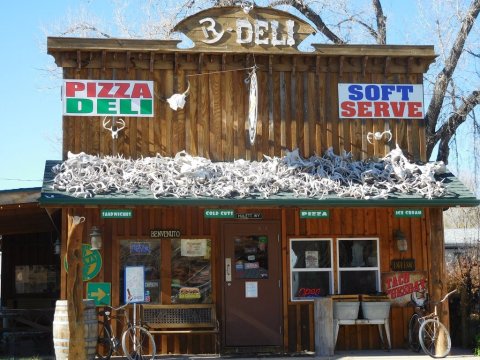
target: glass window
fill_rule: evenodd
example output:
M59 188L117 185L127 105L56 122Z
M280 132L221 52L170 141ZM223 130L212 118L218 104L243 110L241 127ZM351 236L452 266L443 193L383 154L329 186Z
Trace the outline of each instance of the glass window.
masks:
M160 266L161 262L160 240L120 240L120 285L119 289L124 289L124 274L126 266L144 266L145 270L145 302L150 303L160 303L160 289L161 283L160 278L161 270ZM123 293L120 297L122 302L125 298Z
M333 276L331 242L332 243L331 239L291 239L290 244L291 289L291 300L308 300L315 297L325 296L332 293Z
M337 243L338 251L338 285L340 294L366 294L378 292L380 288L380 275L378 251L378 239L338 239Z
M264 235L252 235L248 236L237 236L234 241L235 250L234 269L235 269L234 274L235 278L240 279L267 279L269 275L268 272L268 237Z
M171 249L172 253L171 264L172 277L171 284L171 295L172 303L212 303L211 272L211 239L171 239Z

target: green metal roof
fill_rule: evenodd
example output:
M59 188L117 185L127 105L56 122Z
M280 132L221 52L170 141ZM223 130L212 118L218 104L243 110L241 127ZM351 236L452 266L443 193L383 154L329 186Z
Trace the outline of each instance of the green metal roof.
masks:
M51 189L55 175L52 171L53 167L62 161L46 161L43 185L39 202L44 206L72 206L95 205L119 205L178 206L184 205L193 206L252 206L259 207L264 206L268 207L275 206L297 206L348 207L440 207L473 206L480 205L480 200L475 197L451 172L436 178L447 186L448 194L442 197L429 199L417 195L391 193L387 199L360 199L339 197L335 194L331 194L321 199L315 198L297 197L290 193L280 193L265 199L258 196L252 196L244 198L235 198L191 197L184 198L166 197L155 198L148 190L142 189L134 193L113 193L97 195L90 198L81 198L75 197L66 192Z

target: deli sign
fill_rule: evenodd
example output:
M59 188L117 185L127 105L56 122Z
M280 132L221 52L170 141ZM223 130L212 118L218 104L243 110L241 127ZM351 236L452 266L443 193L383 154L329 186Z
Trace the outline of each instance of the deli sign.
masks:
M63 115L74 116L114 116L153 117L153 81L132 81L110 80L81 80L64 80L62 91L63 109Z
M338 83L339 107L339 118L388 118L411 119L424 119L423 85L415 84L366 84Z

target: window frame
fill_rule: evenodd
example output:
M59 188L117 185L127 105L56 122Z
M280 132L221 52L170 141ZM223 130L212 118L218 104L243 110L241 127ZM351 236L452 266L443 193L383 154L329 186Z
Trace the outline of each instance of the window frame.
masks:
M334 275L335 265L334 267L333 245L334 239L330 237L320 238L301 238L293 237L289 239L289 245L288 252L290 287L289 291L290 295L290 301L295 302L307 301L312 302L316 297L310 297L298 298L294 296L293 291L293 272L330 272L329 281L329 294L332 294L334 290ZM294 269L291 260L292 245L294 241L328 241L330 244L330 268L310 268Z
M381 288L381 269L380 258L381 260L380 251L380 241L379 237L339 237L335 239L336 243L336 263L337 285L337 293L341 295L341 271L377 271L377 276L376 291L379 292ZM340 267L340 241L365 241L367 240L371 240L376 242L377 261L377 267Z

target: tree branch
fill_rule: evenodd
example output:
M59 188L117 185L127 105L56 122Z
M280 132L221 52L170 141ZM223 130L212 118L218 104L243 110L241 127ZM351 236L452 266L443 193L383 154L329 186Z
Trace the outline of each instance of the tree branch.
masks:
M385 45L386 43L386 16L384 15L380 0L372 0L372 5L374 9L376 17L377 24L376 39L378 45Z
M480 104L480 90L476 90L471 93L463 102L456 112L450 116L448 120L440 127L432 137L432 139L436 144L440 140L437 157L437 161L443 161L448 164L449 146L450 141L455 134L460 125L465 122L469 113L474 110L475 107Z
M448 85L456 68L459 59L464 49L465 42L480 11L480 0L472 0L472 2L467 13L463 19L462 24L443 69L437 76L433 91L433 95L425 117L427 141L427 158L430 158L438 138L435 134L435 130L437 126L445 95Z
M324 22L320 15L315 12L312 8L305 4L300 0L276 0L271 3L270 6L288 5L293 7L299 11L309 20L316 26L319 31L323 34L331 41L335 44L345 44L345 42L329 29L327 25Z

